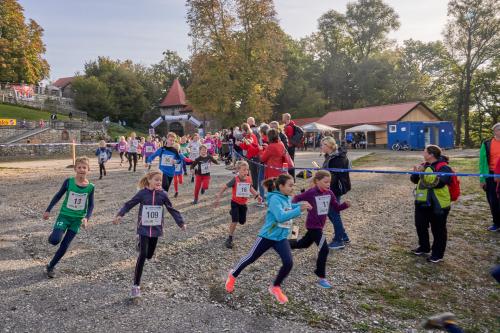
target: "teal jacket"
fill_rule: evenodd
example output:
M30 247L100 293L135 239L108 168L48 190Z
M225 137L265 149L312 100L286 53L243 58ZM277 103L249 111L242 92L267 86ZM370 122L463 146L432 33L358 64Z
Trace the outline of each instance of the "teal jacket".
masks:
M259 236L270 240L279 241L288 238L291 228L292 222L289 220L301 216L300 204L292 204L291 198L278 191L268 192L267 197L268 209L265 218L265 222L259 232Z

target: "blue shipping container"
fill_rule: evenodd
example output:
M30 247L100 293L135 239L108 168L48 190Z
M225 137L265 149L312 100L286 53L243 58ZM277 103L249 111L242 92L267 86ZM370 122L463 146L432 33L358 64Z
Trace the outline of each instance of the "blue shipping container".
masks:
M426 145L433 144L437 145L445 149L450 149L454 148L454 132L452 122L444 121L438 121L434 122L389 122L387 127L388 149L392 149L392 146L397 143L403 145L407 144L411 150L423 150Z

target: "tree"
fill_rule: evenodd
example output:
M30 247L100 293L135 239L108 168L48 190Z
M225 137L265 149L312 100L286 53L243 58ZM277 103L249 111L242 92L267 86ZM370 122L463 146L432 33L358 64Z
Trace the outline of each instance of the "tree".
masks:
M450 18L444 32L445 43L454 61L459 73L457 102L456 141L457 145L462 144L462 125L464 125L464 143L467 147L471 145L469 114L471 99L471 85L477 70L483 65L487 64L493 57L498 57L498 51L500 47L500 3L495 0L451 0L448 5L448 14Z
M32 84L37 83L48 76L49 70L49 66L46 60L42 57L45 52L45 46L42 40L43 30L34 20L30 19L28 24L26 24L22 8L16 0L0 0L0 81L16 82L23 82Z
M191 60L192 68L192 83L188 90L190 101L197 110L219 120L224 124L230 124L243 119L250 115L266 120L270 118L273 101L282 84L285 74L283 62L284 34L277 23L273 2L269 0L187 0L188 13L187 20L190 27L193 55Z
M75 93L74 101L77 108L88 112L88 115L95 119L102 119L107 116L116 116L115 112L116 110L109 96L109 90L106 84L100 81L97 77L93 76L85 77L81 76L74 79L72 84L72 88Z

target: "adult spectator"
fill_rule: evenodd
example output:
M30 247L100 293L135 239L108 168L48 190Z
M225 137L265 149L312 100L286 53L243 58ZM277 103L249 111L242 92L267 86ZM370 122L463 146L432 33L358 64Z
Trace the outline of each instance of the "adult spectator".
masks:
M269 140L267 134L270 129L269 125L264 123L260 126L259 130L261 138L261 144L263 148L259 155L259 160L260 158L261 165L259 165L258 191L262 198L264 198L265 193L265 189L263 185L262 184L265 178L266 180L264 166L262 166L262 155L269 144ZM258 203L257 206L261 207L265 207L265 205L263 201L262 203Z
M346 152L338 149L335 139L329 135L321 140L321 149L325 156L325 160L322 167L326 169L349 169L349 161ZM335 250L344 248L346 243L350 243L350 240L344 228L340 213L331 208L329 209L328 216L334 227L334 236L331 243L329 244L329 248ZM330 189L335 195L340 205L341 197L347 193L351 188L350 176L348 172L340 172L330 171L331 179Z
M270 128L275 129L277 130L279 134L279 138L287 150L288 152L288 140L287 136L283 133L279 126L279 122L275 121L273 121L269 123Z
M413 183L417 184L415 192L415 224L418 238L419 246L411 251L416 255L420 256L428 253L432 250L431 255L427 257L427 261L434 263L442 261L444 256L447 240L447 231L446 224L451 205L451 198L448 186L451 182L451 176L423 175L412 174L410 178ZM419 165L414 166L413 171L432 173L437 171L445 173L451 173L452 171L448 164L448 158L442 154L441 149L435 145L428 145L423 152L424 163ZM428 232L429 224L433 235L433 243L431 248L429 240L429 234Z
M296 127L295 123L292 119L291 121L291 115L288 113L286 113L282 115L282 120L285 125L284 130L286 137L287 135L288 143L288 152L292 160L294 161L295 153L296 146L293 144L291 140L295 132L295 127ZM289 174L295 178L295 169L291 168L289 170Z
M264 151L261 157L261 161L265 164L264 173L264 179L276 177L283 173L282 170L283 164L286 160L286 148L280 140L278 130L274 129L268 129L267 136L269 144Z
M73 115L71 111L70 111L68 115L68 116L70 120L71 121L73 117Z
M261 146L262 142L260 134L259 127L256 126L256 123L254 117L250 117L247 119L247 123L250 127L253 133L257 138L259 144L260 144Z
M493 174L496 166L500 158L500 123L496 123L492 128L494 136L491 139L485 140L481 146L480 155L479 172L482 174ZM480 184L484 191L486 192L487 200L489 204L492 217L493 223L487 230L494 232L500 231L500 201L496 192L497 184L494 177L480 177Z
M262 147L260 146L257 138L248 124L249 123L244 123L241 127L242 132L243 136L242 140L237 142L238 146L243 150L243 155L248 160L250 172L252 180L252 185L254 189L258 189L258 175L260 159L259 158L259 154Z

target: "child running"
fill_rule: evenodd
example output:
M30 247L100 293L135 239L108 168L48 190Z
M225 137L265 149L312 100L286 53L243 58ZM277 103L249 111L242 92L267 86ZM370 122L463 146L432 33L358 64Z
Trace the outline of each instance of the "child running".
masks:
M190 162L189 158L184 157L184 159L177 159L175 162L175 167L174 176L173 180L175 193L174 196L176 199L178 196L178 184L182 185L183 183L183 168L186 168L185 167L186 162ZM180 147L181 148L179 143L175 143L173 147L179 151L180 151Z
M124 154L126 154L127 150L127 145L128 145L127 141L124 136L121 136L118 145L118 149L121 161L120 162L120 166L122 166L124 159Z
M194 160L200 156L200 149L201 145L199 133L195 133L192 138L188 145L189 153L189 158L194 161ZM194 180L194 176L192 173L191 181L193 184Z
M299 240L290 240L290 245L292 249L307 248L314 242L318 245L319 251L316 263L316 267L315 274L319 277L318 286L328 289L332 287L326 278L326 271L325 267L329 251L328 245L322 231L324 227L329 209L331 208L339 212L351 206L348 200L341 204L338 203L334 194L330 189L330 185L331 177L329 171L320 170L314 175L313 179L314 187L294 197L292 201L294 203L306 201L311 205L312 209L307 213L306 224L307 231L303 238Z
M174 148L174 144L177 136L174 132L169 132L166 139L165 144L162 148L158 149L157 151L146 159L147 164L151 164L153 160L157 157L159 157L159 167L163 174L162 187L166 192L168 192L173 179L175 174L175 165L176 161L181 161L184 159L184 155L179 154L178 150Z
M194 160L191 165L191 169L195 171L195 176L196 180L195 183L194 196L194 200L191 204L197 204L200 190L201 187L201 194L204 194L207 189L208 191L210 180L210 171L209 167L211 162L218 165L219 163L210 155L208 155L208 151L206 146L202 145L200 147L200 156Z
M186 230L186 226L179 211L173 208L166 192L162 190L162 172L158 171L150 171L140 180L138 185L140 189L119 211L113 222L115 224L119 224L123 216L139 203L140 205L138 214L137 229L137 233L139 236L139 255L136 264L134 276L134 280L131 292L131 297L136 298L141 296L140 285L141 278L145 261L152 258L157 244L158 238L163 235L163 223L164 221L163 206L165 206L177 224L182 230Z
M96 151L95 154L98 158L99 169L100 175L99 179L102 179L103 175L106 176L106 174L105 163L111 158L112 154L112 153L110 149L106 147L106 142L102 139L99 143L99 147Z
M243 257L233 270L230 271L225 285L226 291L230 293L234 292L234 285L237 278L243 269L255 261L272 247L280 256L282 261L282 265L275 280L269 288L269 292L274 296L280 304L285 304L288 300L287 296L281 291L281 284L290 272L293 265L292 255L288 239L293 222L292 219L301 215L301 211L313 208L308 202L303 202L299 204L292 204L290 196L293 194L294 178L288 174L283 174L275 178L268 179L263 182L268 191L267 197L268 207L264 224L260 231L256 241L247 256Z
M147 141L145 142L143 146L142 153L144 161L145 166L148 166L147 162L146 162L148 158L152 155L153 155L156 150L156 146L152 136L149 136ZM151 166L152 165L149 165L149 169Z
M246 224L247 206L248 198L252 194L259 203L262 202L262 198L251 185L252 183L249 174L249 164L245 161L238 161L236 164L237 175L226 184L224 184L217 196L215 206L215 208L218 207L221 195L225 192L226 189L232 189L231 207L230 214L232 218L229 228L229 235L225 242L225 246L230 249L233 248L233 236L238 223L242 225Z
M89 166L90 160L86 157L76 157L74 169L76 173L75 177L70 177L64 181L59 191L56 193L43 215L43 219L47 220L52 209L66 192L66 195L57 218L52 232L48 239L49 243L55 246L61 242L61 243L53 258L46 267L47 276L50 278L55 278L55 267L59 261L64 256L72 241L79 231L81 224L85 229L91 216L94 206L94 185L88 181L87 176L90 170Z

